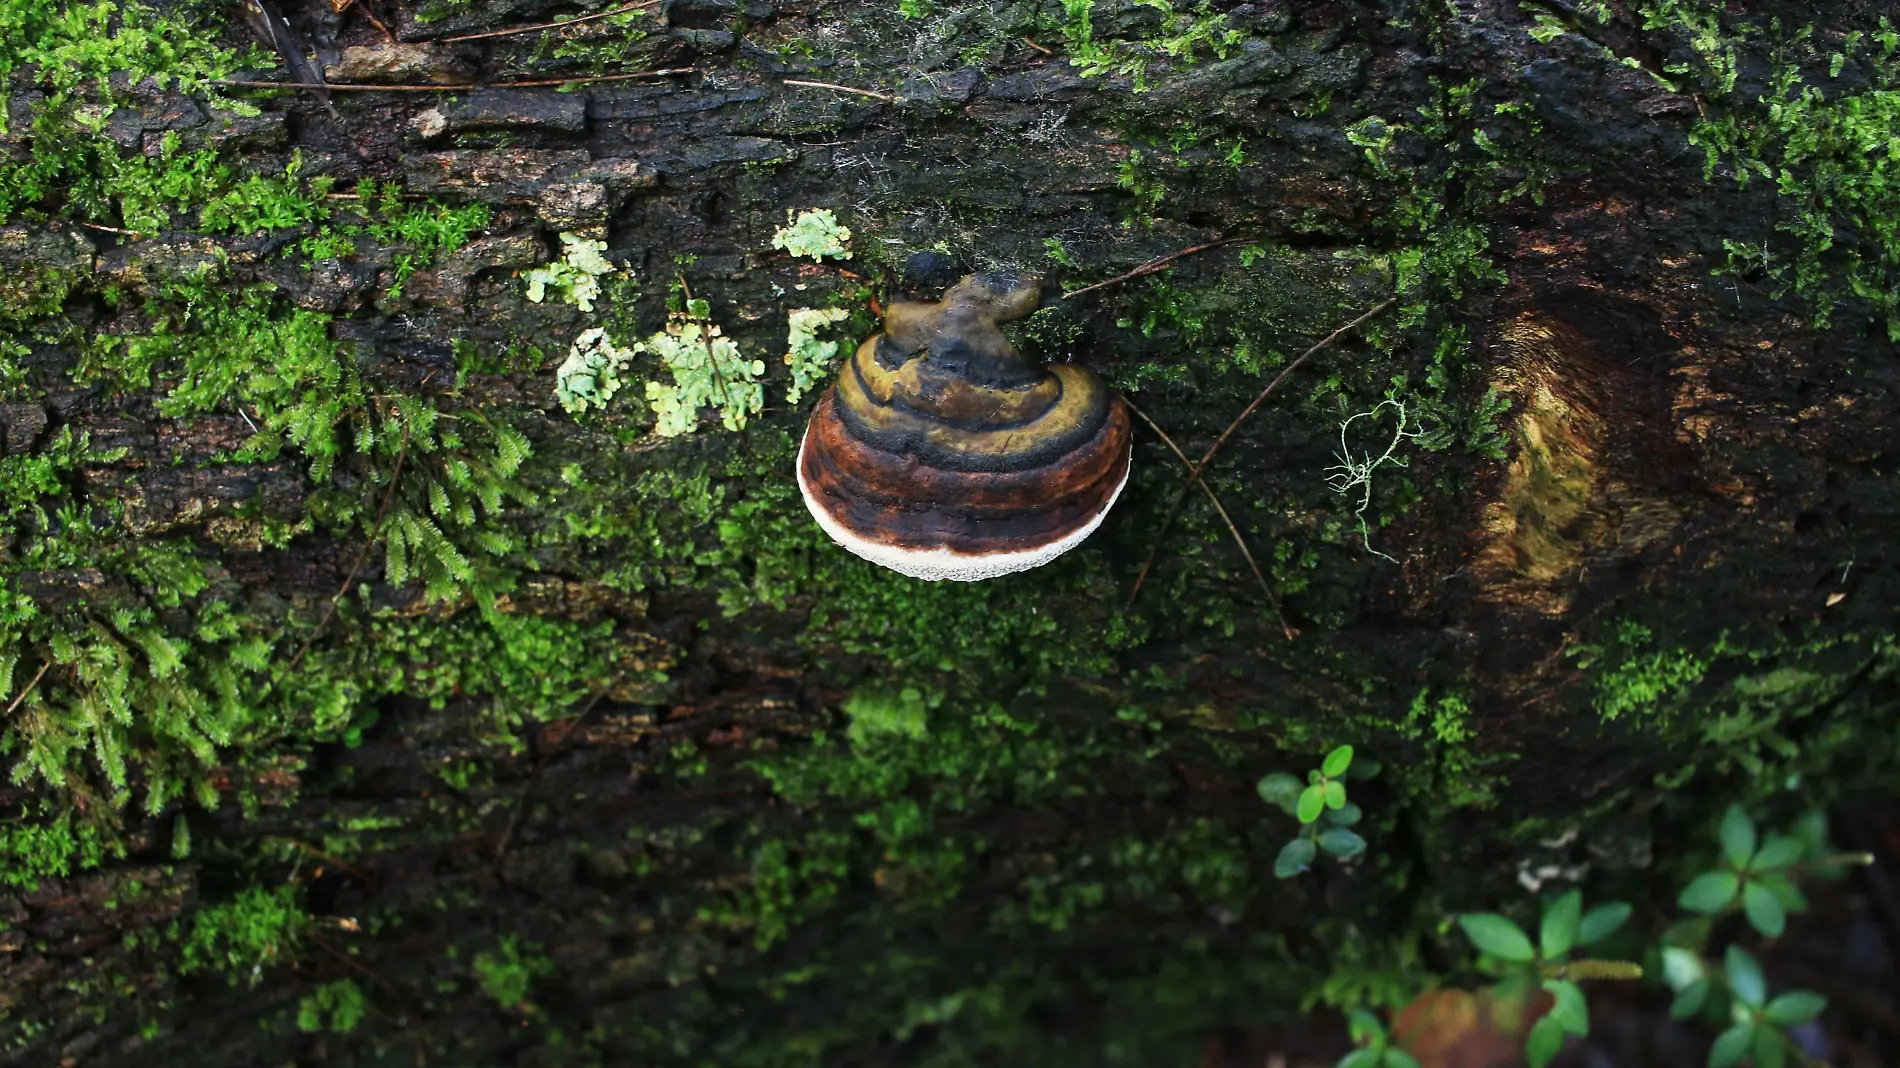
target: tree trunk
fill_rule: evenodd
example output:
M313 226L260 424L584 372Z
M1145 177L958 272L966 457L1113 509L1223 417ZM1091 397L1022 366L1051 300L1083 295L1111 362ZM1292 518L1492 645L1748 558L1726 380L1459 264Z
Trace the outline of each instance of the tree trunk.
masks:
M1773 823L1891 791L1896 742L1895 274L1878 109L1895 85L1868 5L1510 2L1011 3L682 0L632 7L520 0L279 4L289 49L336 88L272 93L237 84L308 76L201 50L251 47L245 20L154 0L78 30L28 12L12 61L0 202L8 760L0 854L6 1064L1186 1064L1226 1029L1282 1026L1314 1005L1394 1005L1470 960L1451 913L1534 915L1537 889L1624 897L1659 932L1731 800ZM1050 566L973 585L917 583L847 555L814 526L792 482L793 455L823 377L790 401L789 312L840 309L817 337L849 353L890 305L994 268L1044 275L1042 309L1009 329L1025 352L1100 372L1140 407L1132 480L1101 532ZM1255 792L1264 775L1306 776L1337 745L1355 747L1348 789L1366 851L1274 877L1300 821ZM849 229L848 257L794 256L773 238L818 208ZM1308 359L1225 437L1251 400L1316 341L1392 301ZM693 372L709 324L743 355ZM1799 119L1789 102L1788 71L1824 93ZM1205 468L1217 513L1162 435ZM1161 269L1064 297L1188 248ZM560 373L593 352L593 379Z

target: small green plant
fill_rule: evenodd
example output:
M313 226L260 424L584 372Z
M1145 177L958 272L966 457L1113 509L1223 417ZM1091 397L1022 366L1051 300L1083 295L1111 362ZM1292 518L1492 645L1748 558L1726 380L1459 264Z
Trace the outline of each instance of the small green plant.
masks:
M345 979L321 985L311 994L300 999L297 1016L298 1030L308 1033L323 1031L345 1034L352 1032L367 1012L368 1004L363 992L352 980Z
M1759 840L1756 825L1740 805L1730 805L1720 822L1721 864L1696 876L1682 891L1677 904L1685 910L1710 917L1741 909L1750 925L1766 938L1779 938L1784 932L1788 913L1806 911L1806 900L1792 879L1811 858L1813 866L1827 867L1854 862L1859 855L1810 858L1814 834L1773 834Z
M765 370L764 361L744 358L736 342L722 336L719 327L710 321L710 304L705 300L687 299L684 311L671 313L664 329L637 346L635 350L656 353L674 377L671 385L650 380L644 389L657 414L656 433L662 436L680 436L696 430L700 408L709 406L717 409L727 430L742 430L750 416L763 410L763 387L759 380Z
M1274 871L1277 878L1291 878L1307 870L1321 852L1344 861L1359 856L1368 848L1364 839L1351 829L1364 817L1361 809L1347 798L1346 781L1348 776L1364 779L1377 774L1380 765L1369 759L1355 759L1353 746L1342 745L1329 752L1319 768L1310 771L1304 784L1292 774L1279 771L1263 777L1255 786L1260 797L1298 819L1301 833L1284 844L1275 860Z
M1788 1050L1801 1050L1786 1034L1787 1029L1811 1022L1826 1008L1826 998L1810 990L1790 990L1769 998L1766 979L1758 961L1739 945L1729 945L1725 951L1720 969L1713 968L1694 951L1681 947L1664 948L1665 978L1678 993L1670 1015L1681 1020L1704 1012L1716 990L1727 996L1730 1010L1723 1015L1732 1022L1713 1043L1708 1062L1709 1068L1731 1068L1750 1055L1756 1068L1779 1068L1786 1063Z
M1045 237L1043 242L1047 258L1059 265L1073 270L1079 266L1073 254L1059 237Z
M1800 1050L1785 1031L1813 1020L1826 1008L1826 998L1809 990L1791 990L1771 997L1761 964L1742 946L1730 943L1717 961L1708 944L1717 929L1716 919L1740 909L1755 932L1772 939L1783 934L1787 913L1806 911L1806 899L1794 880L1801 876L1830 876L1846 866L1872 863L1869 854L1834 853L1828 844L1825 817L1819 811L1806 814L1787 832L1761 837L1752 818L1738 805L1729 806L1718 825L1719 863L1693 877L1680 895L1677 905L1697 916L1674 925L1664 934L1660 955L1664 981L1676 994L1670 1013L1676 1020L1700 1016L1708 1022L1728 1024L1711 1049L1709 1068L1730 1068L1749 1056L1757 1068L1781 1068L1791 1051L1801 1060Z
M517 1009L525 1006L533 983L536 979L552 973L553 963L536 952L537 947L530 945L524 955L521 942L511 934L500 939L495 952L485 951L477 955L472 964L484 991L504 1008Z
M784 359L792 371L793 381L787 392L787 405L796 405L804 395L827 375L840 347L839 341L820 341L817 336L818 332L849 317L849 310L841 308L820 309L798 308L788 313L788 351Z
M601 327L581 332L572 345L568 356L558 369L556 395L563 408L575 415L591 409L603 410L624 383L621 377L637 351L616 346Z
M785 251L793 257L806 256L817 262L828 256L837 259L850 259L852 255L847 246L852 234L850 229L839 224L833 212L828 209L817 209L798 213L795 219L788 208L786 226L776 231L772 240L772 246Z
M1582 1036L1589 1033L1588 1005L1577 979L1638 979L1643 974L1640 965L1625 962L1588 959L1571 961L1571 951L1601 942L1623 926L1633 911L1629 903L1609 902L1584 911L1581 891L1575 889L1545 902L1536 944L1517 923L1495 912L1459 915L1458 924L1485 957L1489 970L1502 976L1497 988L1509 994L1518 994L1537 984L1553 998L1553 1008L1533 1025L1526 1039L1526 1054L1531 1068L1543 1068L1561 1048L1567 1034Z
M525 276L528 282L527 297L531 302L542 303L550 289L562 299L585 312L591 312L600 292L599 278L617 269L600 254L607 248L607 243L564 232L559 235L563 248L563 259L527 271Z
M1410 1053L1393 1044L1385 1027L1373 1013L1359 1007L1348 1015L1350 1033L1356 1048L1339 1061L1335 1068L1419 1068L1419 1063Z

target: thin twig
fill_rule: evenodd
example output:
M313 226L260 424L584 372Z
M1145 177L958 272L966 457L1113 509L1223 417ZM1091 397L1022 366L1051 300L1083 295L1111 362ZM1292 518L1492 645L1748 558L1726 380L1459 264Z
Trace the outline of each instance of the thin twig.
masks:
M620 74L550 79L439 85L292 82L230 79L219 79L215 84L238 87L282 89L321 88L335 91L440 92L461 92L489 88L520 88L558 86L667 76L692 73L694 68L687 67Z
M389 486L368 539L336 594L332 597L326 614L302 645L287 666L286 671L294 670L316 639L326 628L337 612L340 601L346 594L376 542L394 499L400 487L400 480L410 438L408 428L405 424L403 438Z
M0 713L0 718L9 717L25 699L36 686L52 665L52 661L50 659L43 662L39 670L25 687L9 704L3 713Z
M549 751L536 762L518 793L496 850L493 866L493 871L500 871L524 805L526 797L541 770L556 756L565 750L570 739L604 697L624 679L625 671L617 673L593 695L581 713L574 719Z
M376 14L370 6L368 0L346 0L336 12L340 15L352 6L361 11L365 16L384 36L387 42L391 44L397 43L397 38L387 25Z
M129 236L135 238L142 239L147 236L132 230L87 222L82 222L78 225L97 230Z
M1286 638L1291 642L1297 635L1287 621L1278 601L1243 537L1218 497L1204 479L1199 485L1227 527L1241 553L1258 581L1263 592L1278 618ZM1189 471L1193 472L1193 463L1162 428L1131 401L1124 397L1124 401L1134 413L1148 425Z
M315 847L298 839L285 836L279 836L279 840L296 847L311 855L367 882L371 881L367 875L358 869L330 855L319 850Z
M566 27L605 18L617 14L633 10L654 7L660 0L639 0L639 2L631 3L592 14L570 19L547 23L521 26L492 31L439 38L424 43L449 43L514 35Z
M1056 53L1052 50L1040 44L1031 38L1025 35L1020 39L1026 44L1034 50L1047 56L1054 56Z
M1129 597L1128 604L1132 606L1153 566L1160 546L1193 485L1199 481L1214 456L1238 428L1274 391L1295 370L1315 354L1330 346L1341 337L1396 304L1397 298L1391 297L1335 331L1308 349L1279 373L1227 427L1193 468L1187 481L1180 488L1159 530L1152 539L1150 551Z
M1227 238L1206 243L1171 253L1147 262L1124 274L1063 294L1063 299L1069 299L1110 286L1156 273L1172 262L1195 254L1231 244L1255 241L1251 235Z
M888 102L894 102L897 98L889 94L827 82L785 79L782 84L792 86L822 88L869 97Z
M378 985L388 994L395 997L400 997L399 991L371 969L329 945L327 941L312 933L311 942L329 953L347 966L363 974Z

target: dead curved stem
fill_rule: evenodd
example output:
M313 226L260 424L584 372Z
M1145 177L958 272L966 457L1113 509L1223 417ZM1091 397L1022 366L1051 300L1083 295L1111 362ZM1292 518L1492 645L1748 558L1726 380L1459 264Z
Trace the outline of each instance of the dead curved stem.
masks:
M1225 429L1190 472L1188 479L1180 488L1151 544L1151 548L1126 604L1132 608L1153 566L1159 549L1191 488L1200 481L1209 463L1244 421L1297 369L1312 356L1330 346L1343 336L1396 304L1398 298L1394 296L1387 299L1329 335L1308 349L1281 371Z

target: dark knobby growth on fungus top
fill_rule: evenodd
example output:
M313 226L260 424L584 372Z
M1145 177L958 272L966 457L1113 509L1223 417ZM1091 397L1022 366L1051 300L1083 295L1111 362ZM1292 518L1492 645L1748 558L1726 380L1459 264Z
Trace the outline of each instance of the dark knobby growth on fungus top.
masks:
M1098 527L1128 481L1132 428L1126 404L1101 378L1076 365L1033 366L1006 340L996 323L1028 316L1040 302L1040 281L1003 272L965 277L936 303L895 302L886 316L885 331L864 341L816 406L799 454L797 476L805 501L822 528L848 551L901 573L926 580L977 580L1036 567L1072 549Z

